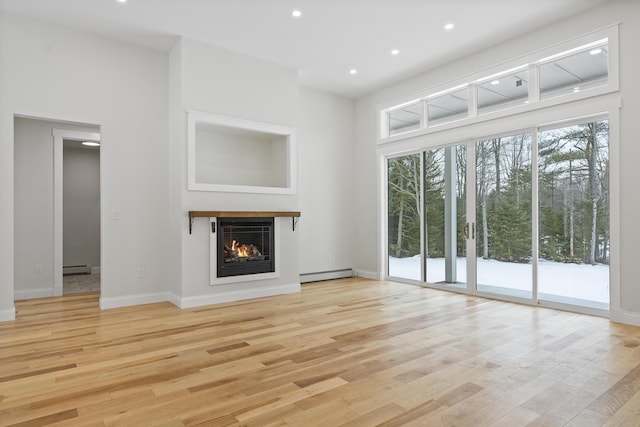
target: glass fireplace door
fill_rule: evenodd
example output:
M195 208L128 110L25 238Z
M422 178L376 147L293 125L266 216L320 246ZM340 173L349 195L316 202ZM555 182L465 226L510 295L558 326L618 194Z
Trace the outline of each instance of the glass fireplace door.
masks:
M273 272L275 271L274 246L274 218L254 218L234 217L232 218L218 218L216 223L217 233L217 277L224 277Z

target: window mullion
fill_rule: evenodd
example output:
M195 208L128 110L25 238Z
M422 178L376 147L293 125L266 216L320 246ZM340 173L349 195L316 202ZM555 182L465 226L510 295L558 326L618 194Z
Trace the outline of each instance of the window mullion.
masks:
M472 83L469 87L469 93L468 116L469 118L476 117L478 110L478 85Z
M529 103L534 103L539 102L540 98L540 87L539 70L539 66L534 64L529 66Z
M425 223L426 214L425 203L425 197L424 174L426 151L422 151L420 155L420 223L421 258L421 282L424 283L427 281L427 258L428 254L427 241L425 237L426 224Z
M421 103L421 123L420 127L421 129L425 129L429 127L428 111L428 107L427 100L422 98Z
M531 157L531 166L532 198L531 208L532 228L532 300L535 305L539 302L538 294L538 267L539 245L539 192L538 145L538 128L531 131L532 150Z

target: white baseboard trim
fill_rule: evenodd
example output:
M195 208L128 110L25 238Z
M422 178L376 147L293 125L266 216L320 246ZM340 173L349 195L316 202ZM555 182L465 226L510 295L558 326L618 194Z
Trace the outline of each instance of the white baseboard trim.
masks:
M335 270L320 272L310 273L306 273L300 274L300 279L301 283L306 283L318 281L329 280L341 278L346 278L355 276L351 267L346 269Z
M186 308L230 302L258 298L284 294L300 292L301 288L300 283L279 285L262 288L231 291L225 292L218 292L214 294L209 294L191 297L179 297L174 294L169 294L169 301L180 308Z
M640 313L629 312L625 311L621 308L617 307L610 307L610 320L614 322L622 323L636 326L640 326Z
M101 270L100 266L92 266L91 269L91 274L100 274Z
M374 280L381 280L378 272L362 270L357 269L359 270L354 270L354 276L359 277L366 278Z
M169 292L168 295L168 301L174 305L180 308L181 301L181 297L178 295L172 292Z
M16 311L14 306L10 307L12 308L0 310L0 322L13 321L15 320Z
M29 299L50 297L54 296L54 292L53 288L34 288L36 289L18 290L14 290L14 300L22 300Z
M100 309L106 309L131 306L169 301L169 296L167 292L160 292L156 293L152 293L114 297L100 297Z

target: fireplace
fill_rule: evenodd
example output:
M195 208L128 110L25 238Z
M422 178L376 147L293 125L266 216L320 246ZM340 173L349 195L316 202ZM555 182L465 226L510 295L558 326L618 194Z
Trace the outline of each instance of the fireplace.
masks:
M215 223L217 231L217 251L216 270L218 278L275 272L275 242L274 217L218 217Z

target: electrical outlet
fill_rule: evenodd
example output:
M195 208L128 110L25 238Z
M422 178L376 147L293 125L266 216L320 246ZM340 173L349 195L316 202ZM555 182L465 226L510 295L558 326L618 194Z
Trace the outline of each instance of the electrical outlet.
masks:
M42 274L43 272L43 265L41 264L35 264L34 269L35 274Z
M137 267L137 276L140 280L141 279L145 277L145 268L143 267Z

